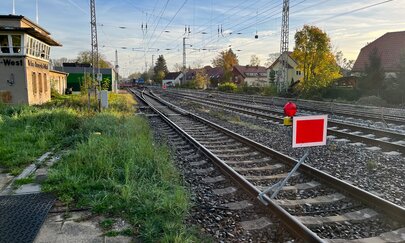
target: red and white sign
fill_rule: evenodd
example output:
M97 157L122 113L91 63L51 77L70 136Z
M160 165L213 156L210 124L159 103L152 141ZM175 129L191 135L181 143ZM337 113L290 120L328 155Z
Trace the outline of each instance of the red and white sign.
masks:
M292 146L293 148L298 147L305 147L326 145L327 127L327 115L314 115L316 116L311 116L293 117L293 137Z
M166 84L163 84L162 89L166 90L167 88Z

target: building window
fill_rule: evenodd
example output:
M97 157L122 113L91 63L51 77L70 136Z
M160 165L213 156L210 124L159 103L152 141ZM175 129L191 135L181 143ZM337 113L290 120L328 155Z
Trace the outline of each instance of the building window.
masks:
M18 54L22 53L21 52L21 46L22 42L21 39L21 35L11 35L13 51L13 53Z
M33 95L36 95L37 93L37 86L36 77L36 73L34 72L32 72L32 78L31 82L32 80L32 85Z
M44 76L44 81L43 79L44 83L44 91L45 93L48 92L48 88L47 75L46 74L42 75Z
M8 35L0 35L0 39L1 53L10 53L9 42Z
M298 70L295 72L297 73L295 74L300 76L301 75L301 71L299 70Z
M42 80L42 74L40 73L38 73L38 80L39 92L41 95L43 91Z

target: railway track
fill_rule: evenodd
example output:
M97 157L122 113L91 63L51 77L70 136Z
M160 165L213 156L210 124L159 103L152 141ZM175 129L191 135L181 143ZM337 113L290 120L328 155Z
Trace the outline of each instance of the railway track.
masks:
M270 185L282 179L298 161L219 126L207 120L197 116L156 97L150 96L143 96L144 101L169 124L172 128L200 151L223 172L223 176L211 177L207 176L207 180L213 183L221 183L221 177L225 176L232 179L239 188L241 188L251 196L251 201L233 202L225 207L242 210L254 204L258 204L265 208L269 218L276 216L297 238L310 242L346 242L356 239L362 239L358 242L398 242L405 241L405 209L307 165L303 164L288 183L282 189L279 195L273 200L267 194L260 200L256 198L260 192ZM217 171L212 168L199 171L209 175ZM224 191L228 190L233 191L226 187Z
M386 125L389 123L403 125L405 124L405 110L401 109L381 107L365 106L340 103L317 101L298 99L293 100L302 110L314 112L320 112L335 116L336 115L341 115L341 116L357 118L364 120L368 120L382 122ZM272 107L276 106L282 108L286 102L291 101L290 99L279 97L267 97L252 95L238 95L219 92L211 94L218 97L218 98L239 101ZM188 93L206 96L208 94L204 92L199 92L191 90L187 90Z
M405 154L405 135L389 131L371 128L352 124L348 124L331 120L328 120L328 135L341 138L347 139L353 142L359 143L358 145L367 144L371 150L376 150L380 148L390 152L394 151ZM187 99L202 104L204 104L236 112L266 119L272 120L280 124L283 122L283 112L259 106L248 105L235 102L220 100L212 98L202 98L193 95L180 93L170 93L168 94Z

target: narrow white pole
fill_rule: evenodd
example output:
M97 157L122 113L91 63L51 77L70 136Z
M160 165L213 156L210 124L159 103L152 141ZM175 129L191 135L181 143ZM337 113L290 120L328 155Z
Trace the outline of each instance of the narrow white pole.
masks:
M39 24L39 20L38 5L38 0L36 0L36 23Z
M13 12L12 12L14 16L15 14L15 0L13 0Z

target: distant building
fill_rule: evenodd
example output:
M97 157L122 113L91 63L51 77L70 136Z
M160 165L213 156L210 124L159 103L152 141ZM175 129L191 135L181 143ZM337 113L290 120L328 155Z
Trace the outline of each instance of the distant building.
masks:
M387 78L390 77L396 77L396 73L399 72L400 54L405 51L405 31L400 31L398 32L389 32L380 37L374 41L368 44L362 48L356 60L352 69L352 74L355 76L361 76L365 72L365 68L369 61L369 57L372 52L375 48L381 59L381 64Z
M67 88L72 88L73 91L80 91L80 87L85 83L85 79L92 76L92 68L90 64L86 63L63 63L61 67L55 67L55 70L63 72L69 73L67 81ZM116 81L117 75L115 69L111 68L100 68L98 72L102 74L102 79L109 79L109 90L115 92L117 91L117 79Z
M250 65L243 66L239 65L235 65L233 68L232 73L232 81L238 85L245 84L249 86L255 86L260 87L268 85L269 83L267 76L267 71L265 67L259 66L248 66Z
M222 67L214 67L214 68L210 66L205 66L204 68L205 72L207 75L210 81L210 86L215 87L217 87L218 83L223 79L224 75L224 71Z
M282 87L289 87L291 83L295 82L299 80L301 81L304 77L303 73L302 72L298 67L298 63L295 59L291 57L292 52L284 52L286 53L282 54L287 56L287 78L283 81L287 83L282 84ZM281 62L281 54L267 69L267 74L268 80L271 80L273 76L274 78L274 82L272 82L276 84L279 79L279 75L281 75L282 68L283 66Z
M176 86L181 84L181 80L183 76L184 75L180 72L170 72L166 74L166 75L162 81L162 85Z
M51 74L49 67L49 59L51 46L60 46L62 45L50 37L50 33L38 25L23 16L11 15L0 15L0 102L10 103L27 104L31 105L45 103L51 99L51 86L50 75L61 77L61 83L66 75L61 73L57 74Z

